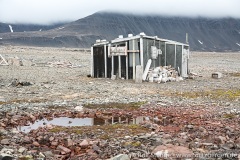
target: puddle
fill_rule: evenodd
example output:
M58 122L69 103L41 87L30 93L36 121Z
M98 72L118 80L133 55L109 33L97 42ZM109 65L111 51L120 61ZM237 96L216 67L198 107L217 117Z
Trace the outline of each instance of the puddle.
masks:
M28 126L19 126L19 130L23 132L27 133L34 129L39 129L37 128L42 127L49 124L53 125L62 126L90 126L94 125L94 118L74 118L62 117L58 117L60 118L55 118L51 120L44 119L35 121L36 122L32 123ZM96 125L98 125L97 123Z
M71 127L76 126L88 126L99 125L118 124L118 123L125 124L139 124L143 122L145 120L149 118L147 117L139 116L141 117L133 118L115 117L109 117L108 119L94 118L72 118L64 117L54 118L51 120L44 119L35 121L34 123L31 123L27 126L20 126L18 127L19 131L23 132L28 133L32 130L37 129L40 127L42 127L49 124L59 126Z

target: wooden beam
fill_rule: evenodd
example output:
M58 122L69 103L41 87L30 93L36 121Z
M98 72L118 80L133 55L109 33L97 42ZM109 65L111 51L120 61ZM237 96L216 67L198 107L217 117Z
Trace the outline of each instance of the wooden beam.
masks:
M141 36L140 41L140 57L142 69L144 70L144 65L143 62L144 64L143 57L143 39Z
M112 61L112 65L111 78L114 74L114 56L111 57Z
M174 64L174 68L177 69L176 66L176 56L177 58L176 53L176 43L175 45L175 59Z
M104 57L105 71L105 78L107 78L107 56L106 43L104 46Z
M90 70L91 77L94 77L94 62L93 51L93 47L91 47L91 58L90 62L91 66L91 72Z
M135 61L136 63L135 53L131 53L133 54L133 80L135 80L136 72L136 65ZM135 39L132 40L133 44L132 42L133 47L133 50L135 50Z
M141 51L137 50L133 50L135 49L131 50L127 50L127 52L138 53Z
M165 47L165 67L167 65L166 62L166 56L167 54L166 49L166 45L167 45L164 41Z
M119 66L119 77L121 80L121 56L119 54L118 58Z
M126 59L126 79L128 79L128 54L127 52ZM125 45L127 49L128 47L128 42L125 42Z

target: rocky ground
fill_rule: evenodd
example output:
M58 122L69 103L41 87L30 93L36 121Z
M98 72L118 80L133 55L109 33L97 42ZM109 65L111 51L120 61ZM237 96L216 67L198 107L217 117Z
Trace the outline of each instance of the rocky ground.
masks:
M87 77L90 71L90 50L75 48L70 49L64 48L46 48L2 46L0 50L0 54L8 60L10 66L0 66L0 157L12 159L116 159L124 160L129 159L239 159L240 149L240 69L240 53L206 53L192 52L189 65L191 72L198 74L194 78L178 82L159 83L147 83L137 84L130 80L93 79ZM21 130L19 126L26 126L44 118L50 120L57 117L84 118L93 118L99 125L76 127L68 127L46 124L28 133ZM210 78L213 72L221 72L224 76L219 79Z

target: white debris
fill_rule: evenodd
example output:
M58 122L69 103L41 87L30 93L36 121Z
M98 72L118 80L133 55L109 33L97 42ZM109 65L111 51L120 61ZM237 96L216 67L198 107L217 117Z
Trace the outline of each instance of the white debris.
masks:
M175 69L170 66L161 66L159 67L154 68L148 70L150 71L147 73L147 80L150 82L164 83L168 82L172 82L179 81L183 80L183 78L178 76L179 74Z
M46 66L51 67L55 67L70 68L79 68L83 66L81 65L75 65L70 62L66 61L56 61L54 62L48 62L48 65Z
M2 38L0 38L0 39L4 39Z
M11 25L9 25L10 31L13 32L13 29Z
M203 42L199 40L197 41L201 44L203 44Z
M240 45L239 43L236 43L239 47Z
M76 106L74 109L78 111L82 111L83 110L83 106Z
M38 30L41 31L42 31L42 29Z
M58 30L64 29L66 27L59 27Z

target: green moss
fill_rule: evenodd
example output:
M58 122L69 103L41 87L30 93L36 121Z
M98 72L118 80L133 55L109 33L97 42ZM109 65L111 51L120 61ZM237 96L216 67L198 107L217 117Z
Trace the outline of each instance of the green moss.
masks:
M146 103L147 102L134 102L130 103L113 103L97 104L88 104L84 105L85 108L92 109L97 109L95 108L102 109L112 109L112 108L116 109L120 109L133 110L137 109L142 106L142 105Z
M223 118L232 119L236 117L236 115L232 114L225 114L224 113Z
M129 136L134 135L136 135L140 133L146 133L150 131L148 129L138 125L117 124L115 124L113 125L109 125L95 126L91 126L73 127L64 127L56 126L48 131L51 132L56 133L60 132L64 132L70 134L75 133L73 134L83 135L87 135L85 136L92 135L94 132L94 136L96 136L96 138L104 139L108 139L112 138Z
M240 72L236 72L232 73L229 73L230 76L236 77L240 77Z
M240 98L240 89L230 90L219 89L215 90L204 91L194 92L180 92L182 93L178 92L172 94L175 95L182 97L190 98L207 97L213 99L223 99L234 100L238 98Z

